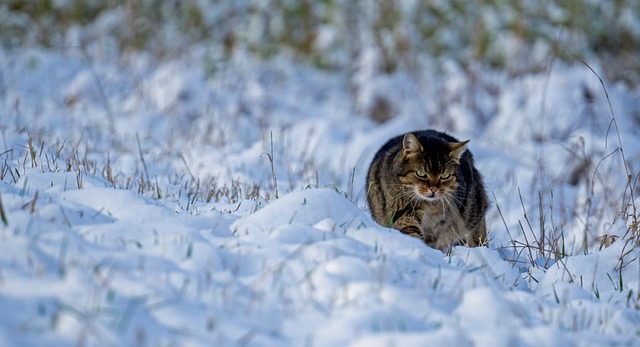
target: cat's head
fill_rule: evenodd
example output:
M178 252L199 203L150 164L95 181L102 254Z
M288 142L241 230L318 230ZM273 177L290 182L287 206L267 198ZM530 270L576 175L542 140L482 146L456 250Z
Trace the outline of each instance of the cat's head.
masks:
M422 137L420 141L413 133L407 133L403 140L403 149L399 154L400 160L396 162L396 171L404 191L413 192L419 199L430 201L436 201L447 195L452 195L459 185L457 176L461 158L466 149L466 144L470 141L454 142L448 142L439 138L431 137Z

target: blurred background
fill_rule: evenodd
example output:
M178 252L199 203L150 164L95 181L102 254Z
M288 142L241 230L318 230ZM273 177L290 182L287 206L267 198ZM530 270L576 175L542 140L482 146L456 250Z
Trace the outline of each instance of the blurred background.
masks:
M478 1L454 0L403 1L395 0L299 0L174 1L142 0L130 1L108 0L4 0L0 5L0 40L4 48L13 50L35 45L56 49L72 46L88 47L98 46L103 55L113 56L142 51L159 60L178 57L196 46L206 46L206 73L215 74L220 65L240 54L248 54L263 60L285 57L299 63L330 71L338 71L352 77L354 88L358 87L358 73L379 74L438 72L452 61L471 74L476 69L499 69L514 75L546 70L554 59L571 62L581 59L602 68L609 80L622 81L634 89L640 81L640 2L633 0L552 0L540 1L482 0ZM389 115L384 109L391 106L380 98L376 110L369 110L370 116L382 120Z

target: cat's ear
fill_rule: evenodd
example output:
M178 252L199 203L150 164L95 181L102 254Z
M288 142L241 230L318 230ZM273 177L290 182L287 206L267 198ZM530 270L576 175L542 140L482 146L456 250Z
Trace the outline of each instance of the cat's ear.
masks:
M450 158L455 162L459 164L462 154L466 151L466 147L467 143L471 140L465 140L467 141L449 143L449 147L451 151L449 155Z
M411 133L406 133L403 139L403 154L406 156L414 155L415 154L419 154L422 152L423 148L422 146L416 137Z

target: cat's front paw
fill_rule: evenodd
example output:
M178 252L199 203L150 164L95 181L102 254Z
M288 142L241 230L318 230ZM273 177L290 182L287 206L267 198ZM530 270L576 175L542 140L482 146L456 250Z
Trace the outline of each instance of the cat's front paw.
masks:
M402 233L407 235L412 236L417 238L422 239L422 234L419 228L414 226L408 226L401 229L400 230Z

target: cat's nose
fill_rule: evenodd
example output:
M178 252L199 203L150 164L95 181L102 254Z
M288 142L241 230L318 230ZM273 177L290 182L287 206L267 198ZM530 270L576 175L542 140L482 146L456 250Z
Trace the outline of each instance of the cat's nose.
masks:
M433 193L437 192L438 191L438 187L432 186L428 188L430 189L429 190Z

